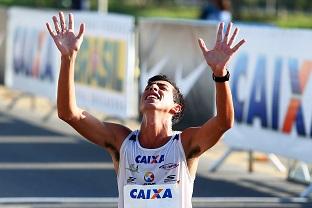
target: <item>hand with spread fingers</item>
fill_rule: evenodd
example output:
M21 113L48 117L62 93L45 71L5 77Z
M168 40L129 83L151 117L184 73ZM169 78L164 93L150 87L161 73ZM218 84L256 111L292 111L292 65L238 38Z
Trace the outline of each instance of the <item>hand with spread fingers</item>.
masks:
M63 12L59 12L59 19L55 16L54 15L52 19L54 23L55 31L53 31L49 23L46 23L47 28L57 47L63 56L69 55L69 56L78 51L80 47L83 40L83 36L85 28L85 25L83 24L80 25L80 29L78 35L74 35L74 19L73 14L69 14L69 17L68 26L66 25L65 20L64 14Z
M214 48L211 50L207 49L207 48L204 41L201 38L197 41L199 41L199 45L203 53L205 59L207 63L211 68L215 76L219 76L220 77L225 76L227 72L226 67L227 64L232 55L245 43L244 39L239 41L233 48L232 45L238 33L238 28L235 28L235 29L232 35L230 36L232 25L232 23L229 23L225 34L223 38L224 22L220 23L218 28L217 39Z

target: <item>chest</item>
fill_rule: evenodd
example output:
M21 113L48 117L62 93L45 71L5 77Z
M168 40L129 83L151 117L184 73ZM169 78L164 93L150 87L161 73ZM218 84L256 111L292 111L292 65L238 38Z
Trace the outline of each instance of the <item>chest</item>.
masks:
M125 156L125 168L126 184L152 185L161 184L171 184L179 182L181 174L181 168L184 164L183 163L183 159L179 149L173 144L167 147L160 150L151 150L145 151L139 148L134 145L130 146L127 150Z

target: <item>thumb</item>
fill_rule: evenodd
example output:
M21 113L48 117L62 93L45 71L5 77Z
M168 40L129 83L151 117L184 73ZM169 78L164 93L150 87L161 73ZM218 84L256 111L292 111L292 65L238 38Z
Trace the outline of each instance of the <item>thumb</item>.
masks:
M203 53L208 52L208 50L206 46L204 41L202 40L204 39L199 38L198 41L200 47Z
M81 24L80 27L79 32L77 36L77 39L79 39L83 36L85 29L85 24Z

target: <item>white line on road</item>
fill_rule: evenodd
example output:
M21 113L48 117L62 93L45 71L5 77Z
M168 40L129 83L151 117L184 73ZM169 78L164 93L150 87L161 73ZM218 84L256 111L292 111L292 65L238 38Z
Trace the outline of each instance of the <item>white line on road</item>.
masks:
M7 137L0 137L0 144L3 143L44 143L76 143L80 140L71 137L61 136L15 136L13 137L9 136Z
M11 169L17 170L21 169L26 170L62 170L83 169L110 169L110 170L114 169L114 167L113 163L99 162L86 162L82 163L80 162L70 163L66 162L52 163L47 162L45 163L0 163L0 170L13 170Z
M0 204L21 203L94 203L113 204L117 204L118 199L114 197L10 197L8 198L4 197L0 199ZM306 198L294 197L287 198L287 199L275 197L192 197L192 204L209 203L223 203L221 204L228 203L274 203L307 203L312 201Z

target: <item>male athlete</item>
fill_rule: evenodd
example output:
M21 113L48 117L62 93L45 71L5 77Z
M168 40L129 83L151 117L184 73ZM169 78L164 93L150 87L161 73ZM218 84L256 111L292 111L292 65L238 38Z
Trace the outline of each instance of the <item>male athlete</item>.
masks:
M216 105L217 111L216 115L201 126L188 128L180 133L172 131L172 122L180 118L184 108L182 96L175 84L162 75L155 76L150 79L140 99L140 110L143 115L140 130L133 131L123 125L100 121L84 110L78 107L76 103L74 80L74 68L76 57L83 39L85 25L81 23L78 35L74 35L74 15L69 14L68 26L65 22L64 14L60 11L59 18L53 16L55 30L47 23L47 28L61 54L61 65L58 83L57 102L58 116L74 128L85 138L107 150L112 158L117 177L119 196L118 208L125 208L161 208L192 208L191 200L195 175L200 155L213 146L234 123L234 113L231 92L228 82L229 76L226 66L231 57L246 40L241 41L232 48L233 43L238 32L237 27L231 35L232 24L229 24L223 38L224 23L219 24L216 43L212 50L208 50L203 40L199 38L199 45L206 61L212 71L216 89Z

